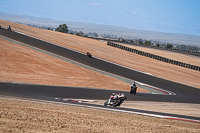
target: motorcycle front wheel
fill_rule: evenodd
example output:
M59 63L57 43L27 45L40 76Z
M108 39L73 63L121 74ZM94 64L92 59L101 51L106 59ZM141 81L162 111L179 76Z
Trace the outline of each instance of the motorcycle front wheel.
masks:
M108 105L108 101L107 100L104 104L104 106L107 106Z

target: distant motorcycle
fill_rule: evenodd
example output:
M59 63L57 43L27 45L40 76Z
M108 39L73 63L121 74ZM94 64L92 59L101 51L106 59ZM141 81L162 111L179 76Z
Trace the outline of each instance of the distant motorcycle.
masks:
M135 96L136 95L137 87L135 83L136 82L132 83L133 84L129 87L131 87L130 92L130 94L133 94L133 92Z
M104 107L105 106L109 105L115 107L119 106L123 103L126 98L127 97L123 94L125 93L112 93L109 99L110 100L108 100L104 103Z
M88 52L87 51L87 56L91 58L92 58L92 55Z
M8 25L7 30L11 31L11 27L12 26Z

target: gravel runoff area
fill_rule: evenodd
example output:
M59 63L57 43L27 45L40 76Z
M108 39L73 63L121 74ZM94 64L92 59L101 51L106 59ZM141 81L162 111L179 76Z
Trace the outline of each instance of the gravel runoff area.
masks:
M98 110L89 108L81 107L75 107L61 104L30 101L25 101L21 100L4 98L4 99L0 98L1 105L0 108L0 132L6 133L11 132L15 133L28 132L37 132L41 133L50 132L58 133L69 132L122 132L126 133L135 132L160 132L164 133L173 132L190 133L188 132L196 133L200 132L200 124L196 123L181 121L170 120L138 115L126 113L122 113L102 110Z
M68 106L70 107L63 107L62 105L58 105L43 103L27 102L3 98L1 100L0 131L7 132L50 132L48 131L57 132L110 132L114 131L133 132L199 132L199 124L187 122L161 119L125 113L119 113L108 111L102 111L91 109L79 108ZM91 87L112 89L113 85L117 88L128 88L123 90L129 90L129 84L111 77L89 70L83 68L76 65L71 66L71 64L37 52L35 51L29 51L30 49L10 43L4 40L1 40L0 58L1 62L0 69L1 72L0 77L0 81L5 81L42 84L47 84L58 85L56 84L75 86L84 85L84 87ZM134 108L158 111L168 110L173 113L178 112L176 113L186 112L182 114L199 116L199 105L189 105L184 108L184 104L170 104L146 102L125 103L121 106L131 106ZM16 24L16 28L18 26L23 29L22 32L34 33L38 36L37 28L29 27L22 25ZM65 124L61 130L56 130L60 128L60 125L57 125L58 121L64 119ZM89 123L81 124L84 119L79 119L83 116L87 117ZM186 69L181 69L176 74L185 73L182 75L187 75L188 73L183 71ZM198 79L198 75L192 71L190 71L194 77L194 79ZM117 50L116 52L125 56L129 54ZM85 82L84 80L94 79L98 77L97 81ZM83 38L77 38L74 35L76 43L73 45L77 46L77 42ZM194 86L199 86L199 83L192 80ZM56 127L54 131L54 125L47 125L55 121ZM149 67L155 66L154 61L151 62ZM160 67L157 71L165 72ZM144 64L142 57L139 57L140 61ZM69 112L76 113L73 117ZM37 120L38 124L34 124L34 119ZM97 101L102 105L103 101ZM62 110L63 114L56 110ZM84 109L85 114L80 113ZM73 71L72 68L78 70L80 71ZM115 49L107 48L112 51ZM63 69L71 68L68 70L63 70ZM82 81L80 82L71 82L73 81ZM102 119L98 121L97 117ZM97 126L102 124L102 128L101 127ZM96 43L99 41L91 41ZM106 81L111 81L108 83L104 82ZM120 120L116 117L120 116ZM48 36L46 33L42 34ZM157 68L160 64L158 62ZM78 83L72 85L71 83ZM23 27L27 27L24 30ZM17 52L14 50L20 50ZM138 59L132 56L134 59ZM188 80L181 77L184 80ZM97 123L94 123L95 119ZM8 22L10 24L14 24L9 22ZM62 36L59 32L58 34ZM104 51L101 47L100 49ZM49 64L48 66L44 64ZM69 43L71 43L69 39ZM175 66L175 70L177 70ZM174 75L176 77L175 72ZM46 79L46 81L42 80Z

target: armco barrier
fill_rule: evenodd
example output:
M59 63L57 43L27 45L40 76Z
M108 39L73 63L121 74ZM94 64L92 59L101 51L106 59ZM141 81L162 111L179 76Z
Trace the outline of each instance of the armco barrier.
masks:
M196 70L194 68L196 67L193 65L192 64L191 69Z
M195 66L195 70L198 70L198 66Z
M167 64L169 60L168 59L167 57L165 60L165 61Z
M169 59L167 58L152 54L137 50L138 49L134 49L121 45L109 42L107 42L107 45L122 49L130 52L138 54L144 56L155 59L161 61L172 64L183 67L194 70L199 71L200 71L200 67L198 66L193 65L189 64L188 64L174 60ZM200 54L200 52L197 53Z
M163 62L166 62L166 58L164 56L163 58Z
M181 62L180 65L181 66L183 67L183 64L185 63Z
M190 69L192 69L192 66L194 65L190 65Z
M159 56L158 55L158 60L162 61L161 60L161 58L163 57Z
M118 40L110 39L102 38L90 37L86 37L89 38L99 40L104 40L110 42L122 43L126 43L131 45L135 45L145 47L150 47L156 49L161 49L171 51L175 51L176 52L188 54L196 56L200 56L200 52L195 52L183 50L175 49L168 49L160 47L154 46L147 46L139 44L128 42L123 42Z
M188 63L187 68L190 68L191 65L189 64Z

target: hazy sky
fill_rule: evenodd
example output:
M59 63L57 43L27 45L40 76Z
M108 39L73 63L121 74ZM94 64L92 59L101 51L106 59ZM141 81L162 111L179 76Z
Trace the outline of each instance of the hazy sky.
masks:
M73 21L78 22L83 22L99 24L120 26L134 29L156 31L172 33L179 33L196 35L200 36L200 0L0 0L0 11L2 12L20 15L27 15L36 17L49 18L57 20Z

